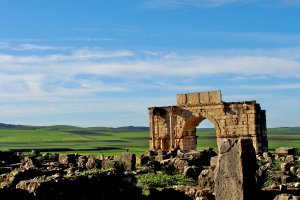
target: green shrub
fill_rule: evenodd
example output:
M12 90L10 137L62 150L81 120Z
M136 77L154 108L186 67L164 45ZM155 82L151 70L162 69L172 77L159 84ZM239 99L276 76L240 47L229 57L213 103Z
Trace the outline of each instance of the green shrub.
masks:
M194 180L190 178L184 177L183 175L179 174L174 175L170 175L163 173L146 173L148 174L143 174L137 175L137 178L138 186L144 188L142 189L159 188L169 188L173 186L174 185L197 185L197 182Z
M124 173L126 171L126 167L125 163L124 163L120 161L115 161L113 165L113 170L117 172L118 173Z
M173 163L170 164L166 165L165 164L162 168L162 172L169 175L173 175L175 173L176 169Z

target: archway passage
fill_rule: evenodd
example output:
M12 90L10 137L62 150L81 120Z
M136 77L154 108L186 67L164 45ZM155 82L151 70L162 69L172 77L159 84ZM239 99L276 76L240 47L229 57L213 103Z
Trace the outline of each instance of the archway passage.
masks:
M196 127L197 133L196 132L197 142L197 146L196 148L197 150L206 148L211 147L216 149L217 147L217 142L216 133L215 129L213 125L209 120L206 119L199 123L200 124Z
M256 103L256 101L232 102L228 103L222 101L220 90L207 92L182 94L177 95L177 106L155 107L149 108L150 124L150 135L149 139L150 143L150 149L156 150L160 149L166 151L173 149L191 150L197 148L196 128L203 120L208 119L214 126L216 133L216 138L251 138L253 142L256 152L263 151L267 151L268 145L267 141L266 128L265 111L260 109L260 105Z

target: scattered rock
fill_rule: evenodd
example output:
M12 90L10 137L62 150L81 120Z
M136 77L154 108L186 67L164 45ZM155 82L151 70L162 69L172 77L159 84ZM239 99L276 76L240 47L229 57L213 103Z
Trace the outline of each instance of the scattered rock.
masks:
M89 169L99 168L100 170L101 166L101 160L99 160L93 157L89 157L87 162L86 163L86 168Z
M282 175L281 178L281 184L286 184L292 181L291 177L287 175Z
M187 168L189 165L187 159L175 159L174 161L174 165L175 169L176 169L181 173L183 173L186 167Z
M285 147L281 147L279 148L278 148L275 150L277 154L282 155L294 155L295 151L295 148Z
M214 167L212 168L216 167L217 163L217 160L218 156L214 156L210 158L210 167Z
M288 163L281 163L281 170L282 172L286 172L290 170L290 164Z
M85 169L86 168L87 158L86 156L79 156L78 159L77 164L78 168L83 169Z
M28 191L30 193L36 193L37 189L41 184L42 181L38 179L31 179L29 180L25 180L21 181L16 185L16 189L19 189Z
M203 169L198 178L199 185L204 188L212 188L213 190L214 186L214 171L210 169L205 169L204 171Z
M281 195L277 195L274 199L275 200L299 200L299 196L295 196L290 194L279 194Z
M28 170L36 167L34 164L33 160L30 158L26 156L26 158L25 156L22 160L21 158L20 169Z
M196 171L194 167L189 166L185 168L183 173L184 175L185 176L189 178L191 178L196 179L197 175L196 176Z
M58 160L60 164L66 165L70 164L75 163L75 155L71 154L60 154Z
M295 159L294 155L287 155L285 159L285 162L290 164L294 164L295 160Z

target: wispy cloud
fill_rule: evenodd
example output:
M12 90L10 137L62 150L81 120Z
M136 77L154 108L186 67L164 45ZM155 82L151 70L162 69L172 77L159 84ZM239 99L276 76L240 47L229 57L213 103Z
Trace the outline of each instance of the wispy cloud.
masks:
M70 55L62 54L53 54L37 56L38 55L20 55L0 54L0 66L1 70L6 72L10 70L14 71L14 67L24 71L41 71L44 73L56 73L67 72L73 75L84 73L120 77L133 77L137 79L156 76L163 77L178 76L180 77L189 76L193 77L201 75L222 75L231 74L237 76L261 76L266 75L280 77L300 77L300 60L297 58L291 58L287 55L268 55L270 50L265 50L265 54L261 51L260 55L253 55L244 53L240 55L235 54L238 50L226 52L228 51L212 53L200 53L181 55L174 53L157 54L157 56L148 56L142 53L137 53L127 50L120 50L107 52L103 51L98 51L86 49L73 50ZM220 56L222 54L227 56Z
M146 5L154 7L171 8L190 7L197 7L216 6L220 6L228 4L241 3L248 3L254 1L252 0L156 0L152 1L146 1Z
M175 94L179 93L220 89L231 91L251 91L259 93L263 91L292 90L299 90L300 66L300 48L247 50L239 49L201 51L195 52L181 52L153 51L107 50L99 48L86 48L74 48L65 51L47 52L40 54L12 52L0 55L0 102L4 103L0 108L1 114L8 113L10 109L22 102L32 102L10 111L10 116L26 115L33 113L40 115L48 113L69 113L92 112L117 112L121 110L125 112L133 112L147 118L146 106L170 105L175 104ZM163 93L167 100L155 100L152 96L158 96ZM267 83L270 76L281 81L275 83ZM103 93L115 96L111 98L104 97ZM137 98L137 91L142 91ZM43 105L35 106L36 102ZM249 97L256 97L252 93ZM232 85L234 79L235 86Z
M263 6L296 6L300 5L299 0L276 0L272 1L264 0L265 1L257 0L147 0L146 2L145 0L145 5L149 8L157 8L172 9L176 9L190 7L217 7L227 5L237 4L244 5L248 5L255 4Z
M264 90L262 91L271 90L296 90L300 89L300 83L283 83L285 84L281 84L265 85L245 85L231 86L230 88L246 90L257 90L255 91Z
M65 38L61 40L72 41L76 41L91 42L113 42L118 40L114 38L103 38L87 37L67 37L69 38Z
M54 46L40 45L29 43L17 44L6 42L0 42L0 49L10 50L17 51L40 51L57 50L66 50L71 48L69 47Z
M55 62L70 62L86 60L100 59L109 58L126 57L130 57L134 55L134 52L128 50L108 51L97 51L85 49L81 49L73 51L69 54L55 54L39 55L41 56L35 55L23 55L17 56L9 54L0 54L0 62L2 62L8 64L8 63L15 64L21 63L26 64L45 64Z

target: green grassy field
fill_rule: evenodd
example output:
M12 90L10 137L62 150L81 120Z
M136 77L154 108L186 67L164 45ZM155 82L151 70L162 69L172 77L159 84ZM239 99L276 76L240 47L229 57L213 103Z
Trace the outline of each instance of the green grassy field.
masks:
M294 147L298 149L300 149L300 127L283 127L279 128L269 128L268 131L268 140L269 150L274 151L276 148L281 147ZM197 145L198 143L198 148L208 147L215 147L217 146L216 142L214 129L206 129L202 130L200 129L197 134L198 136Z
M28 151L32 149L39 149L42 151L75 153L86 154L103 154L108 155L121 153L129 149L130 151L138 154L143 153L148 150L148 142L149 132L146 127L132 127L110 128L101 127L83 128L71 126L54 126L42 127L6 125L0 124L0 150L9 150ZM292 127L290 128L274 128L268 129L269 148L273 150L278 147L284 146L300 148L300 127ZM217 146L215 136L214 129L198 129L197 137L198 149Z

